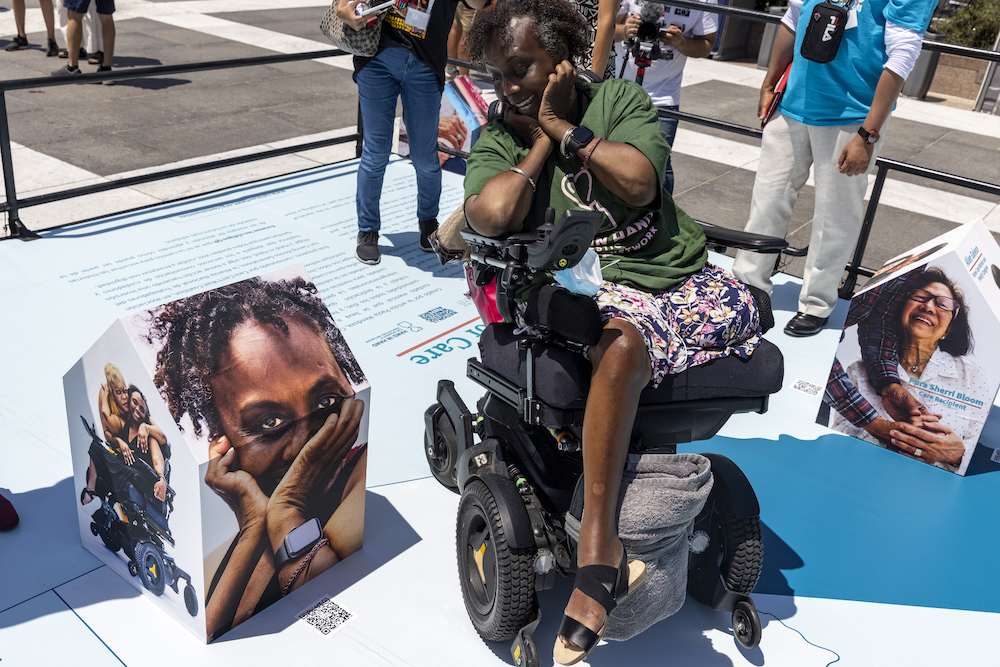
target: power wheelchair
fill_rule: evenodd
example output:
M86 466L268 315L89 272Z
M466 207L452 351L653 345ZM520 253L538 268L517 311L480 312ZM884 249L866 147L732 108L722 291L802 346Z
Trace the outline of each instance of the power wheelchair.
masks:
M505 322L488 324L480 339L481 360L469 359L467 376L487 390L472 414L448 379L438 382L437 401L425 411L425 454L432 473L443 485L462 494L457 518L457 551L461 589L469 617L482 638L493 641L514 640L510 650L518 667L539 665L538 651L531 636L540 619L535 592L553 587L556 575L575 572L575 540L566 530L566 513L582 518L582 425L591 367L580 351L600 338L602 326L595 301L552 286L532 291L525 317L539 335L516 332L512 319L513 297L538 272L569 268L581 260L601 223L602 213L569 210L556 225L550 208L547 222L536 233L516 234L504 239L486 238L467 228L460 233L471 246L471 275L477 287L496 285L496 307ZM761 638L761 625L750 596L763 566L758 503L750 483L734 463L721 455L707 454L716 482L690 533L690 551L687 591L696 600L731 614L735 637L743 647L754 648ZM733 413L767 411L768 396L781 388L784 361L776 346L764 340L748 361L729 356L666 378L656 390L646 389L641 396L629 450L642 453L675 453L677 444L713 437ZM712 250L730 247L774 254L786 247L785 241L702 224ZM758 302L763 328L774 326L768 295L751 287Z
M169 585L176 595L179 591L179 581L185 581L183 596L186 609L191 616L197 616L198 602L190 575L177 566L173 558L166 553L165 544L176 545L168 524L168 519L173 510L174 491L169 485L169 444L163 445L163 454L166 466L165 477L168 483L165 500L161 501L154 496L153 486L160 477L150 465L138 457L131 466L125 464L121 452L107 444L97 433L94 427L81 415L84 427L91 438L89 453L98 475L93 496L100 499L100 507L93 513L90 528L93 535L100 537L107 548L113 552L123 551L128 559L128 571L134 577L138 577L146 589L160 597Z

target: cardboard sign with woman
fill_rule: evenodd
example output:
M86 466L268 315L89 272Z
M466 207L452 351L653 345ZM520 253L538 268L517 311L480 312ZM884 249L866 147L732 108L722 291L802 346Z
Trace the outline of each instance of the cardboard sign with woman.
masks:
M997 280L1000 249L982 222L976 220L888 262L884 271L853 299L827 385L818 421L836 430L961 475L969 474L973 459L996 466L1000 444L985 427L1000 381L1000 357L989 343L991 332L996 331L1000 314L1000 284Z

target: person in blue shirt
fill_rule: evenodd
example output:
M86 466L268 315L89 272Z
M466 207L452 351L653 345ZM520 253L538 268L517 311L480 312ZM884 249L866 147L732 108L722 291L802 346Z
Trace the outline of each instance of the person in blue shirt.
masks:
M937 1L927 0L847 0L848 18L835 59L821 64L800 56L806 26L820 0L792 0L776 35L768 70L761 89L758 113L762 121L775 94L775 85L791 63L787 86L775 113L765 127L747 231L774 236L786 235L794 205L813 167L815 187L815 203L810 242L797 311L784 330L790 336L811 336L821 331L837 302L837 289L846 263L856 241L863 218L863 202L870 173L884 141L882 135L903 85L919 54L922 40ZM745 282L770 292L774 257L738 252L732 272Z

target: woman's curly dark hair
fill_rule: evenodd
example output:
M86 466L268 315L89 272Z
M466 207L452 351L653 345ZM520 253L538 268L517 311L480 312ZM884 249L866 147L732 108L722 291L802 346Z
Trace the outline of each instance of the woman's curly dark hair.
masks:
M511 25L515 18L529 16L534 22L535 37L553 60L558 59L564 39L569 50L568 57L572 61L591 48L587 21L568 0L497 0L495 7L484 11L478 11L465 37L467 47L474 63L482 65L486 47L497 42L505 51L513 48L513 36L511 32Z
M200 436L204 425L213 439L222 433L222 425L211 394L210 380L218 370L218 362L235 329L245 322L269 324L287 336L289 332L287 321L292 318L311 327L318 333L324 334L336 361L353 384L361 384L365 378L314 285L301 278L273 281L253 278L176 301L150 312L152 320L147 342L162 341L162 347L158 352L154 383L167 403L170 413L178 423L185 413L190 416L196 435Z
M934 283L946 285L959 305L958 311L953 314L952 321L946 334L939 342L940 349L954 356L962 356L971 352L974 346L974 341L969 320L969 310L963 293L953 281L941 270L935 267L916 273L908 279L902 291L909 297L915 290L924 288ZM902 304L899 309L900 317L902 312Z

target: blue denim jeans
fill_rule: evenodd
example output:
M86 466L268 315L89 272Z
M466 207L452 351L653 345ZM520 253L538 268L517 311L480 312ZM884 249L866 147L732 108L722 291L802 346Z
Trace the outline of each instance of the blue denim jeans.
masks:
M437 77L431 68L419 60L406 48L386 48L357 73L359 101L363 124L364 142L358 170L356 199L359 231L378 231L380 227L380 200L385 170L392 148L393 128L397 98L401 95L411 159L416 171L418 196L417 201L417 220L437 218L441 189L441 170L437 155L438 129L441 96Z
M674 118L666 118L660 117L661 126L666 135L667 142L671 147L671 153L678 125L678 120ZM670 156L668 154L663 185L671 195L673 194L674 178ZM659 108L676 111L679 110L679 106L664 106Z

